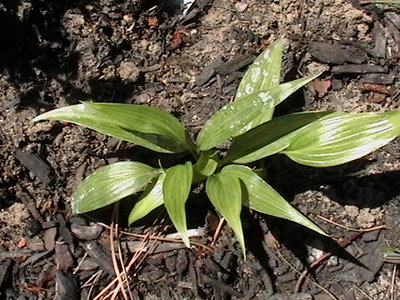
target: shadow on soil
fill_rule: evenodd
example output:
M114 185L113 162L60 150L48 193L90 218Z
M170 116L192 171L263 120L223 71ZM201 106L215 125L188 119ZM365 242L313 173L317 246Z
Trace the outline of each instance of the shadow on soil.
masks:
M86 22L91 22L91 14L86 7L89 1L55 1L51 2L39 0L23 0L19 1L3 1L0 5L0 38L2 42L0 46L0 74L5 74L9 84L13 85L20 93L16 99L10 99L9 107L14 106L19 108L28 107L51 107L58 103L56 97L66 98L67 104L72 104L79 100L85 100L90 99L96 101L112 100L116 102L124 102L133 91L134 87L132 82L123 81L119 78L104 80L93 78L84 85L89 86L89 92L83 91L81 87L71 84L78 75L82 58L76 49L76 41L83 38L77 34L73 39L67 37L65 25L62 21L67 11L77 11L84 16ZM136 14L140 12L143 0L136 0L129 4L119 1L94 4L101 14L114 9L127 11ZM116 56L121 55L119 45L113 44L109 54ZM157 5L160 1L147 1L145 6ZM57 86L61 87L61 96L57 88L49 86L49 82L53 82ZM56 90L59 95L54 95Z
M295 195L310 190L321 190L321 186L327 187L321 191L332 200L337 202L342 205L353 205L362 208L373 208L381 206L400 194L400 171L384 172L377 174L368 174L368 170L372 162L365 159L361 159L341 166L325 168L314 168L300 165L295 163L286 157L280 156L268 164L268 174L276 174L267 180L286 200L291 201Z

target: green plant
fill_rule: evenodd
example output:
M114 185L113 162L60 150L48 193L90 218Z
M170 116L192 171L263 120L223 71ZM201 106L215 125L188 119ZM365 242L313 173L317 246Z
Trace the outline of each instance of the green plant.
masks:
M166 169L154 168L138 162L124 161L101 167L80 183L72 197L73 214L85 213L106 206L135 193L142 192L129 215L129 223L133 223L160 205L164 205L173 223L186 245L189 246L186 223L185 204L193 185L206 181L205 188L210 200L233 230L244 252L245 246L240 216L242 204L259 212L290 220L312 229L321 234L325 233L288 203L266 182L250 168L243 165L274 154L284 154L296 162L309 166L320 167L339 165L361 157L388 143L400 134L399 111L353 114L337 112L303 112L272 118L276 106L297 90L319 75L309 76L286 83L279 84L281 68L283 42L279 39L260 55L249 68L240 84L234 101L226 105L207 121L194 142L180 122L173 116L157 108L135 105L108 103L83 103L57 109L38 116L33 120L59 120L75 123L129 142L163 153L190 152L193 160ZM232 145L225 155L212 149L231 138Z

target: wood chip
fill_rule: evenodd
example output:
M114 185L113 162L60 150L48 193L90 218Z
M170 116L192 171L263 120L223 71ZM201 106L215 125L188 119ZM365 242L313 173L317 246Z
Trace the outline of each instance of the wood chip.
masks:
M386 97L388 97L384 94L373 92L372 92L368 95L367 99L369 102L376 103L381 103L386 100Z
M104 249L95 241L89 241L82 244L82 245L85 250L95 261L102 269L111 275L115 275L115 274L110 255L106 253Z
M232 73L246 66L254 61L254 57L248 56L243 56L230 60L229 60L225 62L220 66L216 69L216 73L217 73L221 75L227 75Z
M74 266L74 259L71 253L67 244L57 243L56 242L55 249L55 256L58 268L59 269L64 271L68 270Z
M391 22L400 30L400 15L394 12L387 12L385 15L387 19Z
M358 64L362 63L367 60L367 54L359 48L353 46L338 44L333 44L322 42L311 42L309 48L309 53L317 60L323 63L334 64L340 65L346 63L346 62Z
M387 68L382 66L369 64L360 65L354 64L348 64L346 65L336 66L332 68L332 73L337 74L341 74L345 73L356 74L377 73L385 73L387 72Z
M55 227L53 227L46 230L45 231L43 237L44 244L47 251L53 251L55 247L55 240L57 233L57 228Z
M56 272L56 294L54 299L57 300L65 300L76 299L80 299L80 297L78 293L79 289L78 288L78 284L71 278L73 277L68 276L58 269Z
M40 156L35 153L23 151L18 149L14 155L20 162L23 165L28 169L41 181L46 185L47 185L51 182L53 178L51 175L52 169Z
M71 224L71 230L73 234L77 237L82 240L92 240L97 239L103 230L103 227L97 224L93 224L89 226L80 225L76 224Z
M374 52L375 56L381 58L385 58L386 56L386 48L387 40L386 36L381 24L377 21L376 21L374 25L374 27L372 31L375 37L374 48Z
M231 287L224 283L220 281L210 277L206 275L203 275L202 278L204 283L224 292L235 297L238 297L243 298L244 296Z
M363 92L376 92L381 94L390 95L390 90L386 85L376 84L366 83L362 85L361 90Z
M373 83L377 84L390 85L394 83L395 75L392 73L388 74L370 73L362 76L360 80L363 83Z
M56 217L57 221L59 225L59 233L60 235L67 244L72 245L74 244L73 237L71 233L67 227L66 222L62 214L57 214Z

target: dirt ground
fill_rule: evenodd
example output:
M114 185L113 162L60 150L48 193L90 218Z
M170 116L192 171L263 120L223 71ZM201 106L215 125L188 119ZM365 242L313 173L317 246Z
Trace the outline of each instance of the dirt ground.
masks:
M286 158L279 156L263 161L271 185L296 207L330 234L332 239L324 238L289 222L248 211L243 212L243 222L248 248L248 256L245 262L238 244L228 227L223 228L221 236L213 239L218 218L199 189L187 207L189 225L193 230L193 248L188 250L174 240L173 230L162 208L131 228L126 228L125 204L86 216L71 216L70 195L80 181L98 167L120 160L132 159L158 166L158 156L138 147L71 124L52 122L31 123L33 118L42 112L83 101L134 103L159 107L177 116L195 135L210 115L232 100L245 69L259 53L279 37L285 38L283 82L324 70L320 78L295 94L277 110L277 114L306 110L326 109L351 112L385 111L399 107L400 10L388 5L361 4L356 0L241 0L211 0L197 1L185 11L177 1L116 0L82 1L5 0L0 5L0 299L215 299L319 299L397 299L400 295L400 279L396 264L384 263L380 249L384 245L400 246L400 148L398 139L367 157L340 167L317 169L297 165ZM129 269L124 289L119 289L113 258ZM110 222L112 212L120 217L119 230ZM387 229L367 231L383 224Z

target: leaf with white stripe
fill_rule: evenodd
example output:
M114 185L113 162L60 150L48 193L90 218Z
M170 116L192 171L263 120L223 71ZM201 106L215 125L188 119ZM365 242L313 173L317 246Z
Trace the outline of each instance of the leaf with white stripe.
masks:
M308 166L319 167L324 167L340 165L362 157L385 145L400 135L400 110L389 111L391 112L377 113L370 113L348 114L340 113L327 116L313 123L302 130L291 141L289 147L282 152L294 161Z

